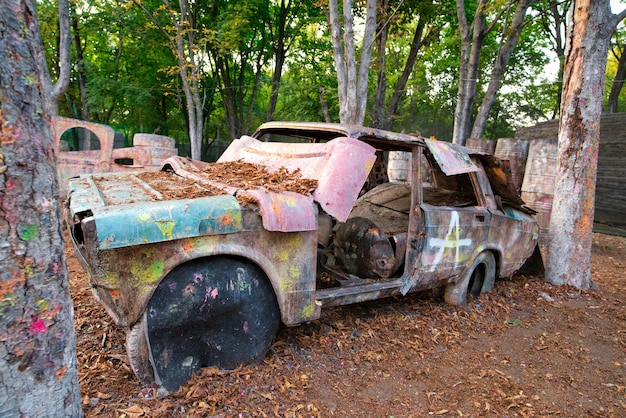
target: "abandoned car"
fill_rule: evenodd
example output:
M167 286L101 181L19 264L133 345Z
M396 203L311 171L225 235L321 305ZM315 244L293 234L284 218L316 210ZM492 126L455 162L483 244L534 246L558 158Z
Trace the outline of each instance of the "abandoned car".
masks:
M52 123L55 147L58 151L57 156L57 170L60 183L60 192L62 197L66 196L68 179L76 175L88 173L155 171L160 169L164 160L169 157L177 155L177 150L174 146L174 138L154 134L138 133L133 136L133 146L125 148L123 138L120 144L116 139L116 134L110 126L97 123L56 116L52 116Z
M127 328L127 350L133 370L142 383L155 383L172 392L201 368L214 365L226 370L263 359L281 322L289 327L319 318L322 308L359 302L428 289L442 288L446 302L464 305L467 295L490 291L497 277L511 277L535 251L539 227L509 181L506 166L497 158L433 139L341 124L266 122L253 135L234 140L215 164L178 157L167 158L161 172L84 174L69 181L66 220L79 262L88 273L93 292L117 324ZM406 155L406 181L389 180L385 166L391 155Z

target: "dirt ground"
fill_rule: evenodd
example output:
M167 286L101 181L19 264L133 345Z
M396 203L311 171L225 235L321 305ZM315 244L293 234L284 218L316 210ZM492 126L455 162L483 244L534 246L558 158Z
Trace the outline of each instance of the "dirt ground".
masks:
M228 373L207 369L175 393L158 399L155 389L141 385L131 371L124 347L124 330L117 328L91 295L86 278L68 245L67 251L77 334L79 376L85 415L89 417L245 417L258 416L301 417L356 416L379 417L484 417L626 417L626 238L594 234L592 274L599 291L582 291L569 287L554 287L535 277L516 276L510 281L499 281L492 292L471 300L466 307L454 307L421 294L326 310L320 320L294 328L281 328L263 364L245 367Z

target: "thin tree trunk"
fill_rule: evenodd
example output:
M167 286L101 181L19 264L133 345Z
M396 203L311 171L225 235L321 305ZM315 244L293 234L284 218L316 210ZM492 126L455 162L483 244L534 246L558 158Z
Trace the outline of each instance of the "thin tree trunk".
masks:
M340 108L339 113L340 122L344 123L349 120L349 112L347 108L347 91L346 87L348 78L346 63L344 60L344 49L342 41L342 37L341 24L339 20L339 16L337 0L329 0L329 24L331 31L331 36L333 47L333 54L338 82L338 96Z
M618 110L618 102L619 96L624 84L624 80L626 76L626 48L622 48L620 56L618 62L618 68L613 81L610 92L608 100L608 113L616 113Z
M386 120L385 109L387 85L386 70L386 47L389 29L389 25L387 21L389 9L389 0L381 0L380 8L382 12L378 15L380 20L377 26L376 48L377 52L377 58L376 62L377 72L377 80L376 91L373 108L373 121L372 126L376 128L383 128Z
M398 110L401 98L404 96L407 83L415 65L417 59L417 55L422 45L423 33L427 19L420 18L415 31L411 44L410 50L402 73L397 82L389 103L387 113L387 117L383 128L390 130L392 128L394 119L398 114Z
M504 43L500 49L494 63L487 89L481 105L477 114L470 137L474 138L478 138L482 137L488 118L490 112L496 101L496 96L501 86L502 80L507 66L525 23L525 17L528 9L535 0L519 0L511 24L505 26L506 33L508 34Z
M55 108L47 80L40 35L34 0L5 0L0 3L0 98L0 179L0 415L10 417L29 416L78 417L82 415L78 380L73 316L61 228L61 212L58 183L55 165L56 159L50 124L51 109ZM59 91L54 90L54 98L58 99Z
M371 59L371 53L374 40L376 25L376 12L377 0L368 0L366 6L366 18L362 45L360 53L360 60L359 62L356 95L356 113L353 124L360 125L364 123L367 105L368 81L368 77Z
M43 49L36 53L41 54L36 57L39 61L39 78L42 82L44 91L47 92L51 106L50 111L53 115L58 115L58 102L60 98L66 91L69 85L70 73L70 48L71 42L69 12L69 7L68 0L58 0L59 18L59 74L57 80L53 85L47 67ZM33 35L37 37L36 42L42 43L39 31Z
M176 32L176 36L172 38L166 29L162 27L149 10L139 0L133 0L134 4L141 8L155 26L159 28L169 42L171 50L177 58L179 74L183 88L185 98L187 114L187 122L192 159L201 159L202 136L203 130L203 101L200 94L199 77L199 70L196 60L195 28L194 11L189 9L189 3L185 0L179 0L180 12L180 20L175 17L179 14L174 12L168 0L161 0L167 8ZM190 68L191 74L186 68Z
M90 114L88 104L88 99L86 85L86 76L85 71L83 51L78 24L78 20L77 16L72 16L72 26L74 34L74 43L76 50L76 60L79 90L81 98L81 115L83 120L90 121Z
M291 5L290 1L281 0L280 5L280 9L278 23L278 33L276 41L275 39L274 62L274 70L272 78L272 82L271 91L267 114L267 120L269 121L273 120L274 112L275 112L278 100L278 95L286 53L285 40L285 32L287 21Z
M486 0L479 0L476 9L476 13L471 28L468 24L466 14L464 0L457 0L457 15L461 32L461 51L459 81L459 88L457 96L457 102L454 117L453 142L457 144L464 145L469 134L471 119L471 114L476 94L476 90L481 48L484 39L485 19L484 11Z
M559 66L557 76L557 98L556 107L551 118L557 117L561 101L563 85L563 76L565 60L565 46L561 31L567 27L567 14L569 2L560 2L556 0L551 0L549 7L549 14L542 14L542 24L547 34L552 37L554 44L554 51L559 61ZM547 16L551 16L552 21L548 22Z
M564 76L564 84L559 131L559 140L555 190L548 237L548 252L546 262L546 278L555 285L568 284L584 289L593 286L590 270L590 263L599 136L602 99L608 50L611 36L617 24L625 16L612 15L608 0L574 0L572 7L572 18L568 32L569 39Z
M376 25L376 0L367 0L365 25L359 65L357 67L353 27L352 0L343 0L343 38L341 34L341 28L338 11L337 0L330 0L329 15L329 22L331 30L331 36L333 43L333 51L338 81L338 93L340 108L340 123L355 124L363 124L365 115L367 100L367 90L369 67L374 34Z
M331 123L332 121L329 111L328 104L324 96L324 91L325 91L324 87L320 86L318 88L318 96L320 103L325 122L327 123Z

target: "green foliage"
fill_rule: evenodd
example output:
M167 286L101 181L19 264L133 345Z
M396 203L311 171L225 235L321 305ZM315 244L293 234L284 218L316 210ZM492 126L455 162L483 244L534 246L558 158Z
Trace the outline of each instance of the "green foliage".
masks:
M140 4L152 13L153 21L133 2L112 2L104 0L76 0L70 13L77 20L78 36L85 60L78 62L75 44L72 53L72 82L59 111L66 116L82 118L83 101L87 104L92 120L109 124L130 136L136 132L156 132L172 136L180 143L187 142L186 106L177 69L177 57L170 46L176 32L170 17L179 13L178 2L171 2L172 12L160 0L141 0ZM228 141L233 134L247 133L265 120L271 92L275 53L281 35L277 29L281 10L281 0L214 0L209 2L191 2L191 18L185 25L184 36L193 35L199 75L198 80L204 101L206 145L217 139ZM420 51L393 126L393 130L434 135L442 139L451 139L458 78L460 41L455 2L451 0L391 0L388 22L390 29L386 52L387 101L391 95L404 66L418 17L429 19L425 34L432 34ZM284 36L286 54L274 120L324 121L319 89L333 120L338 121L337 81L325 12L326 2L317 0L291 0ZM510 62L486 131L486 137L511 136L516 127L551 118L557 105L558 84L543 75L550 47L548 35L537 18L526 27ZM57 70L57 6L54 0L38 0L38 11L46 56L53 78ZM497 28L485 39L476 102L480 104L491 70L488 64L496 54L502 34ZM616 60L609 61L608 81L616 71ZM375 94L375 71L371 71L370 98ZM490 5L489 19L504 2L499 1ZM86 91L80 91L79 76L81 70L85 75ZM366 120L374 113L370 103ZM472 10L473 0L465 4ZM626 106L626 96L619 106Z

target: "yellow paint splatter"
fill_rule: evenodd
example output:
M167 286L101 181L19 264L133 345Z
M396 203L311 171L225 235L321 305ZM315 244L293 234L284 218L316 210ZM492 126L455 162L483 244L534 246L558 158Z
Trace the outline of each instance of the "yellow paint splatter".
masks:
M176 221L172 220L158 220L160 221L156 221L156 225L160 230L162 234L166 239L171 240L173 239L173 230L176 224Z
M301 318L302 320L306 320L307 318L311 318L315 312L314 306L310 304L309 304L305 306L304 306L301 311Z
M283 262L287 262L289 259L289 252L286 250L282 250L278 252L277 257L278 261Z
M290 278L295 279L299 278L300 276L300 267L298 266L291 266L289 269L289 274Z
M138 215L138 219L142 222L146 222L150 221L151 217L152 216L148 213L142 213Z
M283 203L287 206L290 207L295 207L297 204L297 200L290 196L282 196Z
M133 264L130 269L132 275L135 279L135 285L150 285L154 283L160 279L163 273L164 269L164 264L162 260L159 260L147 266L143 263L138 262Z

